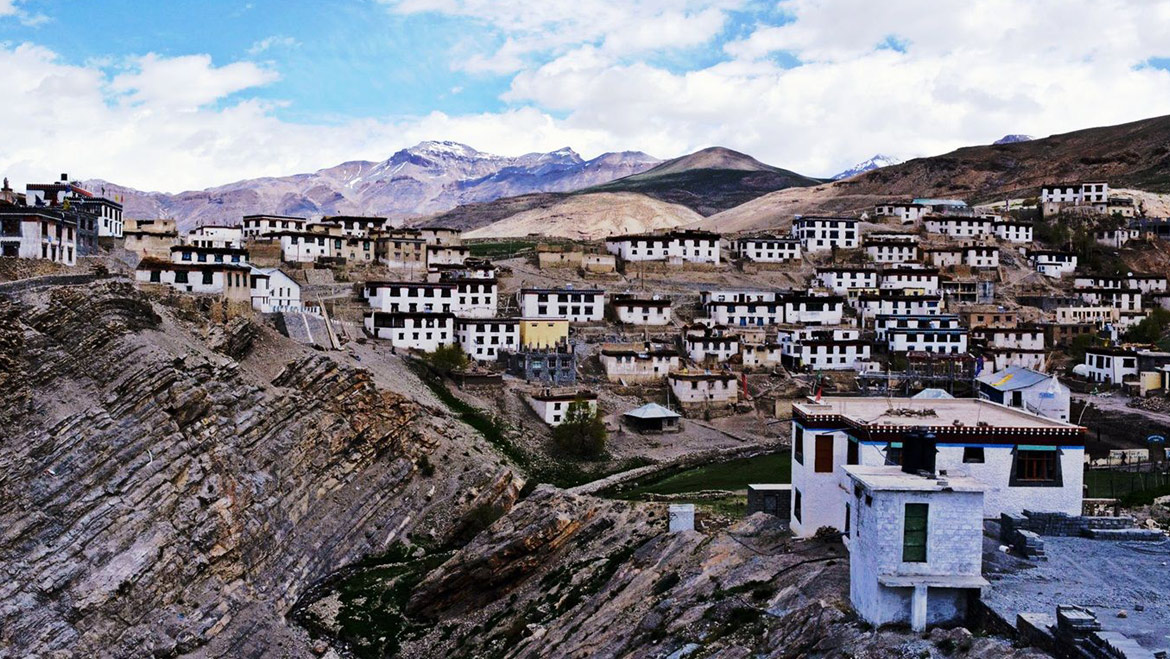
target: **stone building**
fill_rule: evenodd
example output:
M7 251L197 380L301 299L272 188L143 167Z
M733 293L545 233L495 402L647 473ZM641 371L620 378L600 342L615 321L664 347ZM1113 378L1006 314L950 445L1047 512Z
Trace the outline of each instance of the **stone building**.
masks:
M913 631L922 632L928 626L965 624L971 602L978 599L987 582L982 576L984 484L976 479L939 472L908 473L897 466L845 466L842 486L847 496L845 544L850 554L850 601L860 617L872 625L908 624Z

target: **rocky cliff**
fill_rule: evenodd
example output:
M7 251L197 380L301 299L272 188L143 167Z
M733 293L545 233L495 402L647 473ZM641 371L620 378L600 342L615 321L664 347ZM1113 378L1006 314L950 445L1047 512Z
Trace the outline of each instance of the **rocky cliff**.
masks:
M775 519L760 513L723 530L666 534L666 506L604 500L541 487L420 583L407 607L410 614L430 621L428 630L403 648L406 656L559 657L920 657L1024 658L1045 656L1013 648L1003 639L976 637L963 628L922 636L895 629L875 630L857 619L848 605L848 560L840 543L792 540Z
M294 602L313 583L342 566L410 537L443 538L476 501L466 493L479 487L511 504L520 486L496 460L471 460L469 451L486 452L477 435L444 419L444 413L385 390L372 374L296 346L247 318L224 322L224 309L188 301L172 306L118 282L85 287L51 287L0 300L0 573L0 656L301 656L311 654L306 635L283 618Z

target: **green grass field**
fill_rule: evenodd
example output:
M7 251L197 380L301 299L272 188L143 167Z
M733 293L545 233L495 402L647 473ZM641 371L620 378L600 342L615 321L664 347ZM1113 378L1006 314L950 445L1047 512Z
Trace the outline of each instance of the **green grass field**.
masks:
M789 483L791 479L790 455L785 452L732 460L684 470L644 484L622 493L620 497L629 499L640 498L647 494L676 494L708 490L727 490L737 492L746 492L749 483Z

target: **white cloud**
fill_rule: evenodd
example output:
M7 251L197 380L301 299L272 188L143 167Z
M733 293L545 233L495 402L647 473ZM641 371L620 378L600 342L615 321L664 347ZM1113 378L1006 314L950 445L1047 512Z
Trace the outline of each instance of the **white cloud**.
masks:
M492 52L458 52L451 65L468 71L504 74L521 70L537 56L560 53L582 44L594 44L609 58L618 59L665 49L689 48L708 43L724 30L728 11L744 4L744 0L591 0L586 6L575 0L546 0L536 3L525 0L383 0L393 11L403 14L435 13L475 20L502 37L502 45Z
M215 63L206 55L165 56L149 54L131 59L115 76L106 75L110 61L99 58L84 66L66 64L53 51L32 44L0 45L0 86L21 90L20 102L0 105L0 171L19 181L42 179L64 170L81 177L99 177L140 188L173 191L211 186L239 179L310 171L356 158L383 159L397 149L425 139L453 139L493 153L516 154L571 145L587 158L608 150L639 149L663 158L716 144L747 152L767 162L812 175L829 175L879 152L911 156L941 153L966 144L987 143L1006 133L1047 134L1165 114L1170 106L1170 72L1141 65L1151 58L1170 56L1170 4L1113 0L983 0L941 10L925 0L788 0L779 5L792 20L784 25L759 24L726 46L717 41L737 3L599 0L587 16L576 3L555 0L534 4L517 0L402 0L391 5L396 13L443 12L483 24L500 48L482 52L472 29L456 58L469 70L512 71L503 111L455 116L438 112L315 125L284 122L275 115L278 102L256 100L252 91L279 78L276 69L251 62ZM654 65L653 54L696 44L721 50L723 62L689 71ZM877 47L891 37L905 45L905 52ZM460 93L447 84L434 93Z
M10 17L14 17L23 25L30 27L36 27L44 24L52 20L47 15L38 13L30 13L22 9L18 6L22 0L0 0L0 18Z
M252 45L247 51L249 55L254 56L274 48L298 48L302 44L293 37L274 35L255 42Z
M274 82L280 76L274 71L265 69L251 62L237 62L215 68L209 55L192 55L169 58L150 53L132 60L132 70L114 77L110 85L112 90L126 94L132 103L155 107L162 106L188 111L210 103L236 92Z

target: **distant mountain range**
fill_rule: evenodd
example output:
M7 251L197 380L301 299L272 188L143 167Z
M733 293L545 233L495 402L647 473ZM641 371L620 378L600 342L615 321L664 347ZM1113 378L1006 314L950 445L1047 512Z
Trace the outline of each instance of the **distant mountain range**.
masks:
M509 158L487 153L456 142L430 141L399 151L383 162L352 161L312 173L244 180L203 190L175 194L144 192L98 179L83 182L88 188L124 196L125 216L133 218L174 217L183 230L203 224L235 224L246 214L266 213L302 216L341 215L345 214L386 216L396 220L443 212L461 205L538 192L566 192L600 184L649 169L662 161L640 152L607 153L587 161L570 148Z
M461 206L436 216L417 220L413 224L454 228L470 232L469 237L523 236L537 234L577 238L597 238L611 235L684 226L697 223L704 217L735 207L772 192L821 185L824 181L762 163L748 155L721 147L710 147L693 153L663 162L645 171L568 193L545 193L501 198L490 202Z
M890 156L882 154L877 154L869 159L856 164L852 167L833 176L831 180L841 180L880 168L898 164L902 162L900 159Z

